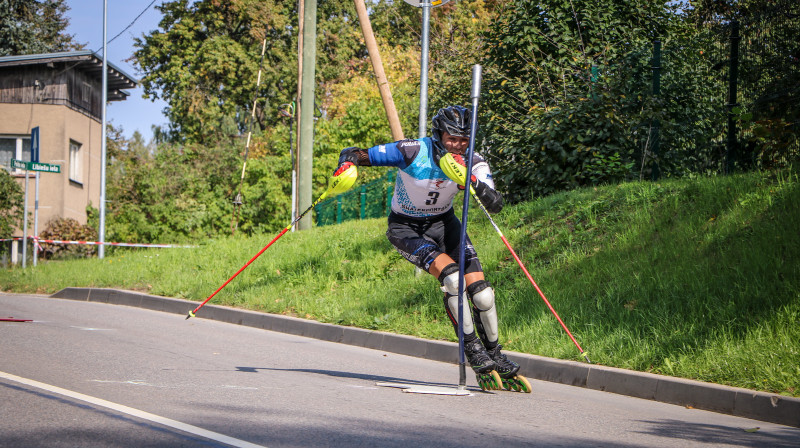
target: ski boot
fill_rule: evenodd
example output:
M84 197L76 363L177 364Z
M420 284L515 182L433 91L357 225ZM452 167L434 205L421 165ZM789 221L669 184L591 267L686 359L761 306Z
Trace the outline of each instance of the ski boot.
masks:
M502 384L501 378L496 370L496 365L487 352L480 339L476 338L472 340L464 342L464 349L465 355L471 367L475 373L478 384L482 390L499 390Z
M517 374L520 368L520 365L509 359L501 351L502 346L498 344L492 349L487 351L488 356L495 362L495 369L501 379L502 385L505 390L513 390L519 392L530 393L532 389L528 380L523 376Z

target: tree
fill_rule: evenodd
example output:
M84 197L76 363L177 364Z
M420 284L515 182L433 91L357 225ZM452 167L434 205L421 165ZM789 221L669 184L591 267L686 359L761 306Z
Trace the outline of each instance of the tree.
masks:
M81 49L85 46L74 42L73 36L65 33L70 20L64 15L69 9L64 0L0 0L0 56L57 52Z
M202 143L228 139L242 131L246 123L247 107L251 100L255 77L260 59L261 43L266 36L270 47L265 57L265 70L263 88L259 93L267 97L259 106L259 119L263 120L270 107L270 101L282 88L280 80L286 75L285 53L290 47L291 37L287 29L288 7L282 2L245 0L226 2L211 0L196 1L176 0L155 7L163 13L159 29L135 41L135 62L145 74L142 81L146 97L161 98L167 102L166 112L170 122L170 133L181 141Z
M701 77L698 73L706 66L698 66L698 48L691 41L691 29L676 4L664 1L558 0L508 2L487 34L488 50L484 102L488 116L486 129L489 157L499 174L495 177L513 200L526 200L532 195L542 195L561 190L637 177L642 171L643 155L650 154L652 142L650 126L658 122L665 123L661 136L662 152L648 160L657 160L667 173L681 173L683 158L688 156L707 123L703 120L707 111ZM675 48L670 67L671 81L663 86L660 95L653 95L651 54L656 38Z
M264 129L280 122L280 105L293 101L296 91L297 67L297 14L295 3L276 0L202 0L198 1L174 0L157 7L163 14L160 28L135 41L135 61L144 73L142 83L147 97L164 99L168 104L166 112L170 122L170 134L182 142L214 143L245 131L250 114L263 41L266 36L267 45L256 113L256 129ZM317 78L322 86L342 75L354 53L359 51L355 37L359 30L352 1L342 0L319 1Z
M429 37L429 92L428 115L430 119L439 108L455 104L469 105L469 99L472 66L483 62L486 54L485 40L483 36L497 17L502 2L497 0L462 0L457 2L451 2L431 10ZM372 22L377 35L391 47L407 48L418 63L421 57L422 9L402 2L381 0L373 7ZM414 95L419 99L419 64L416 64L413 76ZM413 130L410 136L417 137L418 101L414 115Z
M20 187L8 173L5 169L0 169L0 238L7 238L11 236L13 229L21 223L23 206L23 193Z

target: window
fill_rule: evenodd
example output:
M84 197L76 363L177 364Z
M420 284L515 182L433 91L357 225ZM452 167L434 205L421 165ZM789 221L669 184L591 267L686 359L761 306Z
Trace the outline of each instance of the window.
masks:
M92 87L88 82L83 82L81 88L81 106L87 109L91 109L91 99Z
M31 157L30 136L0 136L0 165L9 172L23 172L20 170L11 170L11 159L14 159L26 161L31 161Z
M74 141L70 140L69 155L69 180L79 183L82 183L82 171L81 144Z

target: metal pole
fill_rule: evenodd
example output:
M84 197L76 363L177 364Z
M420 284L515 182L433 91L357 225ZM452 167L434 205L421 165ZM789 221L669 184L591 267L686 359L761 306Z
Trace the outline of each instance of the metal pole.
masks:
M99 234L98 241L101 243L105 242L106 186L106 174L107 152L106 137L107 115L107 70L107 4L107 0L104 0L103 13L103 33L102 98L101 153L101 166L100 193L99 216ZM104 245L100 244L98 248L98 258L104 258Z
M739 157L738 148L736 122L733 110L738 106L737 100L738 80L739 48L740 37L739 34L739 22L734 20L731 24L730 47L729 81L728 98L728 127L726 149L726 160L725 171L728 175L733 172Z
M23 206L23 237L22 241L23 245L22 264L23 269L26 267L28 231L27 232L28 226L27 212L28 206L28 194L27 196L28 188L28 171L26 168L25 173L24 203Z
M422 16L421 66L420 79L420 95L419 118L419 127L418 138L424 138L427 134L427 112L428 90L428 64L429 42L430 16L431 5L429 1L422 5L423 18Z
M315 102L315 76L317 0L305 0L303 42L303 49L302 56L303 60L302 91L300 102L301 110L300 125L299 158L298 162L299 174L299 188L298 195L299 209L306 209L312 202L314 118ZM300 220L297 227L298 230L306 230L312 228L312 222L310 216Z
M37 171L35 174L35 190L34 213L34 221L33 236L38 238L38 222L39 200L39 193L40 173ZM38 241L34 240L34 244L32 248L33 254L33 266L37 267L38 257L37 245Z
M465 291L465 257L467 237L467 227L470 195L468 193L471 186L467 185L464 192L459 252L458 321L459 356L460 377L459 384L459 388L463 389L466 385L466 363L464 351L464 335L463 326L464 312L463 308ZM473 66L471 95L472 103L472 119L468 150L466 156L466 174L467 182L470 182L473 163L473 158L475 142L475 136L477 132L477 121L478 101L480 94L480 86L482 69L480 65Z
M421 4L423 14L422 21L421 58L420 85L420 100L419 111L418 138L423 139L427 134L427 112L428 90L428 74L429 42L430 16L431 5L429 1ZM415 276L420 277L424 271L420 268L415 266Z
M652 123L652 155L651 180L654 181L658 180L660 176L660 169L658 161L660 146L660 123L658 119L654 119ZM656 99L660 94L660 83L661 61L661 40L655 40L653 51L653 63L652 67L653 75L653 95Z

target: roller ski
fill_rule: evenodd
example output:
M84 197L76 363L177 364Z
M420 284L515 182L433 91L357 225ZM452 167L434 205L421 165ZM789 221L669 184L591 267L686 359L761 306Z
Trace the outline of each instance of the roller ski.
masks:
M464 349L465 355L471 367L475 373L479 387L483 390L499 390L502 385L501 377L495 369L496 365L487 352L480 340L476 338L472 340L464 342Z
M498 344L492 349L487 351L488 356L495 362L495 373L498 374L502 386L505 390L518 392L531 393L532 389L528 380L523 376L518 374L520 367L517 363L508 359L501 351L502 346Z

